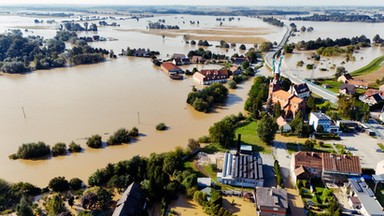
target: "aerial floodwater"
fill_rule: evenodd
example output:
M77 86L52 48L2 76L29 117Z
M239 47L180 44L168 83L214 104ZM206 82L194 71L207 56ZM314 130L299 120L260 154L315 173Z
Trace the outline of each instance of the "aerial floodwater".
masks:
M197 112L186 103L187 95L195 84L191 78L187 78L182 81L171 80L166 74L152 64L150 59L121 56L103 63L48 70L43 70L21 75L0 74L0 177L12 182L25 181L41 186L46 186L50 178L62 176L69 178L78 177L84 180L97 169L118 161L128 159L136 155L148 156L151 152L163 152L172 150L177 146L186 147L188 138L197 138L208 133L209 126L227 115L236 114L242 111L252 80L241 84L238 89L230 91L229 97L225 105L208 114ZM241 17L240 21L225 22L221 27L214 17L204 16L183 16L177 15L134 20L117 21L121 27L99 27L97 34L105 38L112 37L118 40L90 43L94 47L100 47L108 50L113 49L116 54L127 47L136 48L147 48L160 51L160 58L166 58L174 53L186 53L199 47L183 43L183 35L169 35L164 38L160 35L146 32L146 26L149 20L165 19L167 23L179 25L182 30L206 30L206 34L215 35L215 29L224 29L229 39L240 41L236 28L240 28L244 32L253 32L257 40L266 40L277 41L285 34L285 29L271 26L255 18ZM42 160L10 160L7 156L15 152L22 143L42 141L52 146L60 141L69 144L72 140L86 148L84 152ZM34 17L25 17L6 15L0 17L0 32L20 28L27 35L40 35L47 39L54 36L57 26L46 24L34 24ZM115 131L122 127L130 129L135 126L139 128L141 135L137 141L126 145L107 147L95 150L87 148L85 144L86 138L94 134L102 135L104 142ZM209 49L216 53L231 55L239 49L226 51L212 45ZM162 132L156 131L155 125L163 121L170 129ZM199 20L199 26L190 24L189 20ZM204 65L199 67L209 69L217 66ZM95 34L87 32L79 36L91 36ZM254 45L245 43L248 48ZM215 46L220 43L212 41ZM45 20L53 18L37 18ZM238 42L237 48L242 43ZM62 21L59 17L56 21Z

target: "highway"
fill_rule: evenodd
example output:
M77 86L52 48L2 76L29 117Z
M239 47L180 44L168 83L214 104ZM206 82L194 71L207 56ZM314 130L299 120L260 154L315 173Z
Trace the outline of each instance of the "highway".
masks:
M338 100L338 96L337 94L326 89L307 80L303 78L298 77L293 74L288 65L284 62L286 64L282 64L281 69L281 76L283 76L291 80L291 82L297 84L302 83L306 83L309 88L312 92L329 101L334 104L336 104ZM272 61L277 51L283 49L284 45L288 42L289 38L290 37L293 30L291 27L287 26L286 25L287 31L279 44L273 51L266 53L265 58L265 64L270 68L272 68Z

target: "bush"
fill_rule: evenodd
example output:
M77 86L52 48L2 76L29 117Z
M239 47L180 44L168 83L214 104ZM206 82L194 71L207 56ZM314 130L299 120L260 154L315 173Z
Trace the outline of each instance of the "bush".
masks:
M51 179L48 186L51 190L57 192L61 192L69 190L69 182L64 178L66 177L56 177L52 179Z
M229 88L232 89L236 89L237 88L237 84L234 80L230 80L228 83Z
M210 137L205 135L206 136L203 136L199 138L198 137L198 142L201 143L211 143L211 141Z
M19 148L16 154L13 154L8 157L11 159L19 159L17 158L26 159L33 159L48 156L51 152L50 146L45 144L44 142L40 142L36 143L30 143L24 144L20 147Z
M81 179L77 178L73 178L69 181L69 185L72 190L78 190L82 188L83 186L83 181Z
M86 143L88 147L93 148L101 148L102 146L102 139L100 135L94 135L88 138Z
M76 143L72 141L69 145L69 152L80 152L82 151L82 147L78 144L76 144Z
M66 155L67 151L67 148L65 143L56 143L52 148L52 156Z
M116 145L124 143L129 143L130 141L130 137L129 133L126 129L122 128L119 128L114 134L109 137L108 142L107 140L108 145Z
M156 125L156 130L161 131L166 130L168 127L164 124L166 123L158 123L160 124Z
M129 136L134 137L138 137L139 136L139 132L138 128L134 127L129 131Z

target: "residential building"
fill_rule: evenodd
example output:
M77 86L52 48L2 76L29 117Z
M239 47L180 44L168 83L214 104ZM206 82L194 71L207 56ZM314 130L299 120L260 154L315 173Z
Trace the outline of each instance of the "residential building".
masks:
M272 92L272 102L273 104L280 103L281 108L285 111L287 117L288 116L295 116L295 115L299 110L304 111L305 109L305 104L304 100L286 91L282 90L279 90Z
M359 97L359 99L365 103L369 104L370 106L384 101L384 92L380 90L374 89L368 89L364 94Z
M242 72L241 68L238 66L233 66L229 69L231 73L234 77L235 76L240 75Z
M240 154L247 155L252 155L253 153L252 145L246 145L242 144L241 146L240 144Z
M329 153L322 153L322 163L323 167L322 178L323 180L335 183L339 183L347 181L348 178L353 177L358 177L362 174L360 162L359 157L357 156L340 155Z
M183 54L180 54L176 53L172 55L172 63L178 66L182 65L186 65L190 64L190 59Z
M352 80L348 80L347 83L353 85L357 88L366 89L368 88L368 84L370 84L366 81L364 80L350 79Z
M281 115L280 118L279 116L276 120L277 125L278 123L279 130L285 133L286 132L288 132L292 130L292 128Z
M359 211L362 215L379 216L384 216L384 213L383 208L377 200L374 193L373 192L368 186L366 182L365 182L363 178L359 179L353 178L355 179L348 179L348 183L344 185L347 192L350 192L347 194L349 198L349 204L355 209Z
M353 85L357 88L367 89L368 87L368 82L363 80L355 79L348 73L347 73L343 75L342 75L339 77L338 77L337 81L345 84L349 84Z
M229 76L229 74L227 70L218 70L214 69L216 70L202 70L199 72L194 73L193 77L194 81L201 85L209 85L213 83L226 83Z
M383 175L384 173L384 160L383 160L379 162L378 162L377 166L375 172L376 170L376 175Z
M298 97L302 99L305 99L309 97L311 93L311 92L307 84L306 83L302 83L300 84L296 84L291 86L290 93L293 94Z
M284 189L272 188L261 187L257 187L255 192L256 196L256 207L257 215L262 216L282 216L287 215L288 205L288 195L286 190Z
M191 61L191 63L198 64L202 64L206 61L205 60L202 56L192 56Z
M165 62L161 64L161 68L162 70L170 75L174 75L178 74L183 73L183 70L174 64L169 62Z
M140 183L136 182L132 182L134 183L130 184L116 204L116 207L112 215L113 216L137 216L144 215L144 214L146 210L146 199L145 194L140 185Z
M294 157L291 157L291 171L292 171L294 175L292 175L294 182L298 179L319 178L321 177L322 171L322 153L312 152L301 151L294 154Z
M348 73L346 73L342 75L337 78L337 80L338 82L347 83L347 81L353 79L351 75Z
M339 133L339 127L335 125L334 124L330 117L323 113L319 112L313 112L311 113L310 114L309 125L312 125L314 129L315 130L317 131L319 125L321 125L323 128L324 132L333 133Z
M339 93L343 95L352 95L356 93L356 87L354 85L350 84L347 84L345 83L341 85L339 89Z
M240 65L244 62L249 60L247 58L243 56L238 56L240 57L235 57L231 58L232 63L236 65Z
M359 177L361 174L361 167L359 157L357 156L340 155L328 153L308 152L301 151L294 154L291 160L291 170L293 178L296 182L297 179L317 178L321 177L325 181L336 183L346 182L348 178L353 177Z
M172 55L172 59L182 59L186 58L186 55L185 54L175 53Z
M220 183L234 186L245 187L249 187L253 188L257 186L262 187L264 183L262 158L250 155L242 155L234 154L226 152L224 156L224 160L223 165L222 172L217 173L217 179Z

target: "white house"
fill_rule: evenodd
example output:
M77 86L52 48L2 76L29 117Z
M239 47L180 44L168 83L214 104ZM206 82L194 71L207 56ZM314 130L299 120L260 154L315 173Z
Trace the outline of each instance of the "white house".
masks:
M308 98L310 96L311 92L309 88L306 83L302 83L300 84L296 84L291 86L290 93L302 99Z
M333 123L330 117L323 113L319 112L314 112L310 113L309 125L312 125L315 131L317 129L319 125L323 126L324 131L330 133L339 133L339 127L333 124Z
M381 160L383 161L378 162L377 166L375 172L376 170L376 175L380 175L384 174L384 160Z

